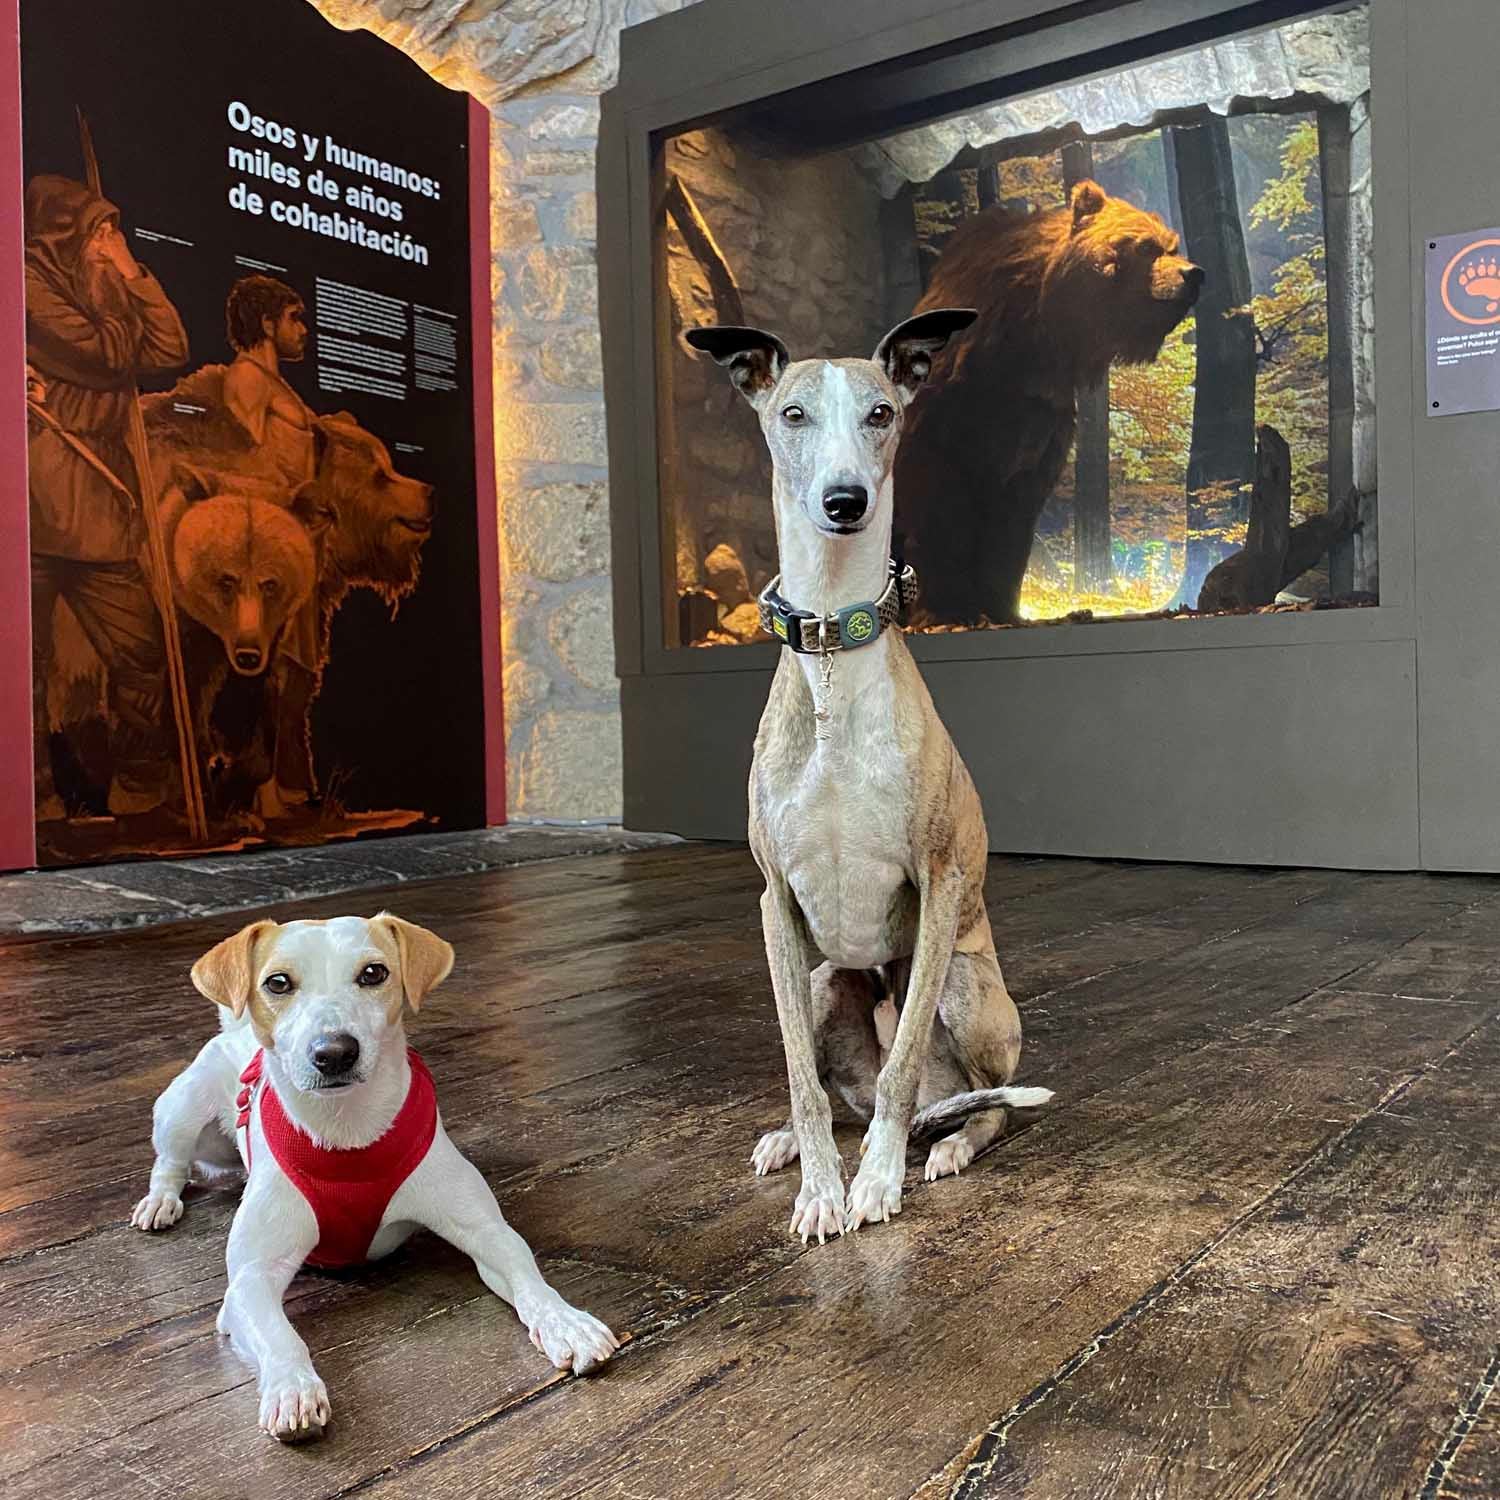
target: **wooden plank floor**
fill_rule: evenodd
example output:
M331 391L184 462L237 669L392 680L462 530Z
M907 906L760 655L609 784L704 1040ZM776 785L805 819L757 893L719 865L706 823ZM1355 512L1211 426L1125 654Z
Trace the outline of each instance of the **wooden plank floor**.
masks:
M0 1494L49 1500L521 1496L948 1497L1492 1497L1500 1495L1500 1239L1500 880L997 859L988 888L1003 963L1027 1027L1021 1079L1057 1089L1059 1106L954 1179L924 1186L914 1154L901 1219L808 1251L785 1235L797 1173L754 1179L749 1151L786 1110L780 1048L761 950L754 866L742 849L684 847L550 863L401 888L390 904L454 941L460 965L412 1029L435 1074L445 1119L559 1286L629 1339L605 1375L581 1382L553 1375L465 1260L428 1236L364 1273L296 1280L291 1312L330 1388L335 1422L325 1443L288 1451L257 1435L251 1379L214 1332L233 1195L199 1192L174 1231L147 1239L124 1226L149 1171L149 1104L214 1024L185 979L189 962L233 924L221 919L108 936L14 942L0 956ZM379 892L306 902L276 916L376 910ZM860 1132L845 1124L839 1140L852 1169Z

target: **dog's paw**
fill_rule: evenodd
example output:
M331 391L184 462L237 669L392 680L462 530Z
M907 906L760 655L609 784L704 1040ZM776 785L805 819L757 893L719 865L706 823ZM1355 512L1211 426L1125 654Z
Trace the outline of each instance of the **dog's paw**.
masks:
M902 1210L902 1188L904 1173L904 1156L898 1156L893 1163L885 1161L883 1153L878 1154L872 1151L866 1155L849 1189L847 1214L844 1227L849 1231L855 1231L864 1223L887 1222Z
M279 1441L290 1445L322 1438L330 1417L330 1408L325 1383L310 1369L305 1372L272 1379L262 1387L259 1414L259 1427Z
M798 1157L799 1149L795 1133L790 1130L775 1130L763 1134L753 1153L752 1162L757 1176L764 1176L782 1169Z
M582 1375L607 1362L620 1346L620 1341L604 1323L581 1310L559 1300L557 1304L541 1314L529 1328L532 1343L559 1369Z
M824 1187L810 1182L805 1177L796 1201L788 1233L800 1237L804 1245L814 1235L820 1245L835 1234L843 1235L845 1219L845 1197L842 1183L835 1179Z
M183 1215L184 1205L179 1195L170 1191L152 1190L136 1204L130 1219L131 1226L143 1231L163 1230L176 1223Z
M974 1154L972 1146L965 1135L959 1133L937 1142L931 1147L924 1171L925 1181L933 1182L946 1175L957 1175L972 1162Z

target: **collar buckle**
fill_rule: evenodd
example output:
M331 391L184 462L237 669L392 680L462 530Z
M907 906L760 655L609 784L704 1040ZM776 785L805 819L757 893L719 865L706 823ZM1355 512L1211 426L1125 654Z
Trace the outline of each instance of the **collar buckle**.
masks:
M804 641L803 623L818 618L810 612L793 607L774 590L779 577L771 582L760 596L763 628L795 653L806 654L809 650Z

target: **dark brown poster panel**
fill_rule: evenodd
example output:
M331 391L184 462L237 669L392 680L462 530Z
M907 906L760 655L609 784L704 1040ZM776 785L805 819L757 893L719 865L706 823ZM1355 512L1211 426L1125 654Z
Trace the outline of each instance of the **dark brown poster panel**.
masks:
M484 714L471 348L468 103L371 35L336 31L302 0L207 7L187 0L22 0L21 20L36 853L44 865L485 822Z

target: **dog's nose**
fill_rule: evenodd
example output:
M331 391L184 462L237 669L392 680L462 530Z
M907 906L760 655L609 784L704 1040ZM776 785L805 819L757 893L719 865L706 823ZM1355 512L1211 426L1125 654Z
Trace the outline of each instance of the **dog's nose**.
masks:
M838 524L851 524L860 520L868 508L868 493L864 486L855 484L832 486L823 493L822 501L824 510L829 519Z
M241 670L247 672L255 672L260 668L262 660L260 649L252 648L237 648L234 653L234 664Z
M1190 263L1182 272L1183 281L1192 293L1196 294L1200 290L1206 278L1206 274L1203 268Z
M348 1073L358 1060L360 1048L357 1039L348 1033L325 1033L314 1039L310 1049L310 1058L317 1071L326 1078L336 1078Z

